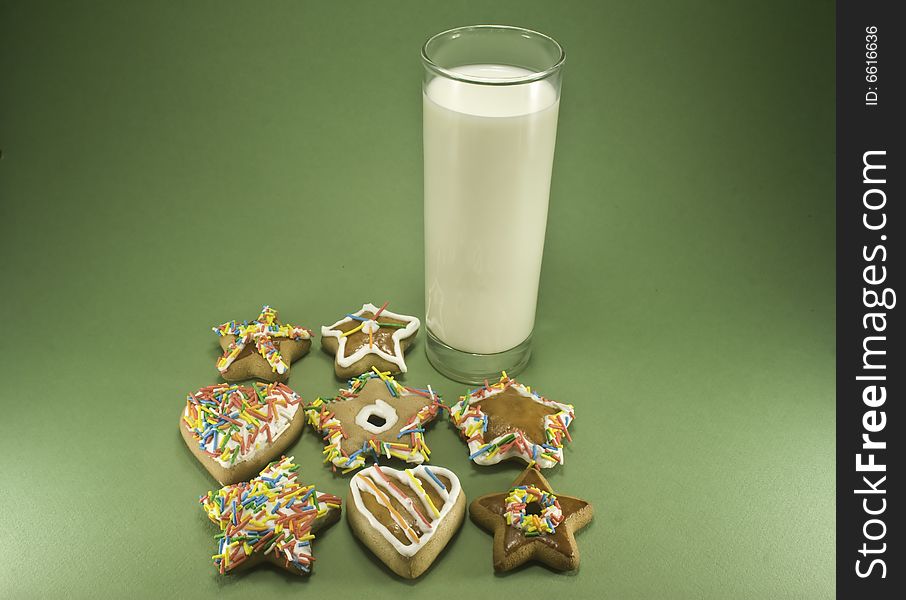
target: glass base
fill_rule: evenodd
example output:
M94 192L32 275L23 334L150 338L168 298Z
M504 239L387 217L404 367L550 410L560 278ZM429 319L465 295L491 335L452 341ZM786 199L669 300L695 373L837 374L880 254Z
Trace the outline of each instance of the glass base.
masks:
M498 381L501 371L506 371L508 376L515 377L526 367L531 354L531 334L518 346L502 352L491 354L478 354L461 351L451 347L439 340L427 327L426 355L433 367L442 374L456 381L469 384L481 384L487 381Z

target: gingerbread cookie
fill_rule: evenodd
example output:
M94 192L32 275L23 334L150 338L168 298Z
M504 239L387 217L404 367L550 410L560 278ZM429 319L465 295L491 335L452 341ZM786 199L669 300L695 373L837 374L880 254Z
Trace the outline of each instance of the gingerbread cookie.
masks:
M387 303L379 308L372 304L364 304L359 311L349 314L330 326L323 326L321 344L325 351L335 355L335 371L338 377L346 379L368 372L373 368L394 374L405 373L407 369L403 354L414 340L420 325L419 318L386 311Z
M376 465L358 472L350 481L350 490L347 502L347 519L355 535L394 572L402 577L414 579L426 571L462 524L465 512L465 498L456 475L447 469L422 465L403 471Z
M439 397L431 388L421 389L402 386L386 373L374 371L350 380L348 389L344 389L332 400L317 399L310 405L305 407L309 423L325 437L325 462L331 462L334 469L339 468L345 473L359 468L365 464L366 459L377 461L380 456L397 458L410 463L427 462L430 451L424 439L425 425L434 419L441 406Z
M208 492L199 499L210 520L220 527L217 552L212 558L221 574L246 568L266 559L295 574L304 575L310 574L314 558L310 547L316 533L336 522L340 515L341 500L335 496L315 491L314 486L300 484L297 479L298 466L292 463L293 457L283 457L278 461L272 462L252 481L225 486L216 492Z
M277 320L277 311L268 306L264 306L259 316L253 321L239 322L231 321L212 328L220 337L219 342L225 353L217 360L216 366L225 381L240 381L251 378L256 378L266 381L287 381L291 364L309 352L311 344L311 331L305 328L286 324L281 325Z
M305 411L299 410L302 398L283 383L266 384L255 382L250 386L223 384L209 386L189 395L180 420L180 430L188 448L221 485L246 480L258 473L267 463L283 452L299 438L305 422Z
M579 553L574 534L589 523L593 515L593 506L582 499L554 493L548 481L535 468L529 467L520 475L507 492L491 494L479 497L470 504L470 517L477 524L493 533L493 563L495 571L508 571L530 560L536 560L558 570L576 570L579 566Z
M451 419L467 442L471 459L478 465L491 465L507 459L518 459L545 469L563 463L563 440L571 440L567 430L574 417L574 406L549 400L507 376L504 371L498 383L479 388L462 397L450 409Z

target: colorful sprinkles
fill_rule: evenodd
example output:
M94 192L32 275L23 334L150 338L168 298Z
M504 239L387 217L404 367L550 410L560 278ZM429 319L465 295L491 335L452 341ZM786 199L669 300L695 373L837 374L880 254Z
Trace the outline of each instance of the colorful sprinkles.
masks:
M298 466L294 465L290 456L271 463L255 478L248 482L225 486L216 492L208 492L199 499L209 519L220 527L220 533L214 537L218 540L218 552L211 557L221 574L235 569L255 553L270 557L286 567L306 574L310 572L314 558L311 551L311 543L314 538L312 527L317 520L325 518L329 512L340 509L341 501L339 497L315 491L313 486L303 486L297 480Z
M247 459L266 443L271 443L288 428L302 402L301 397L283 383L266 384L255 382L250 386L223 384L208 386L188 395L182 421L198 442L199 449L225 467Z
M250 322L246 321L242 322L231 321L212 328L214 332L221 336L234 335L235 339L217 362L217 368L223 374L239 355L249 342L253 342L258 352L268 363L275 372L282 375L289 369L289 365L285 362L273 339L306 340L311 338L311 331L306 328L285 324L277 325L277 311L269 306L265 305L257 319Z
M319 397L309 405L304 406L309 424L323 434L325 463L330 462L334 471L339 468L344 474L360 468L369 460L375 462L382 456L419 464L429 461L430 450L424 439L424 425L434 419L441 408L445 408L441 402L439 395L430 388L422 389L402 386L387 372L381 372L374 369L348 381L348 388L342 389L335 398L327 400ZM350 453L343 452L342 440L348 437L340 421L331 410L331 403L354 399L368 382L377 378L383 381L392 397L397 397L415 394L432 400L399 429L396 439L405 438L397 443L381 441L373 437L364 443L362 447Z
M485 385L462 396L457 403L450 407L450 418L468 444L470 460L482 465L495 464L507 458L519 457L530 465L545 469L563 463L563 440L572 441L567 430L574 418L574 406L549 400L509 377L503 372L498 383ZM485 444L484 435L488 426L488 416L480 410L480 401L502 392L510 387L521 395L534 401L558 409L557 413L544 417L545 442L539 444L530 440L520 431L499 436Z
M522 531L525 537L534 537L545 534L553 534L564 518L559 502L554 494L541 490L537 487L524 485L512 488L508 493L505 499L505 510L504 517L507 524ZM532 503L536 503L540 509L540 514L527 514L527 506Z

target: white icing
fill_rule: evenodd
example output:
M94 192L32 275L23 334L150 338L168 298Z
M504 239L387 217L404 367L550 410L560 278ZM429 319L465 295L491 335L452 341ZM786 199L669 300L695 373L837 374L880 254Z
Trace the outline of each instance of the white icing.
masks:
M379 434L390 429L398 420L398 415L394 407L380 399L376 399L375 403L363 407L357 415L355 421L358 426L374 434ZM375 426L367 420L374 415L384 418L386 422L380 426Z
M571 422L574 409L572 405L556 402L542 397L529 391L525 386L514 381L508 386L520 395L540 404L558 409L564 412L561 417L567 428ZM513 444L506 452L497 452L492 456L488 456L490 452L485 452L471 459L477 464L484 466L496 464L510 458L517 457L528 462L532 459L532 455L523 451L518 444ZM563 448L543 448L539 445L534 443L523 435L523 440L527 446L537 448L537 455L536 462L540 468L549 468L558 464L563 464ZM478 396L467 397L452 406L451 411L458 413L462 411L463 403L473 404L503 392L507 387L500 389L492 386L489 391L484 387ZM482 422L482 418L473 416L466 419L458 426L464 432L478 423ZM470 456L488 445L480 440L472 440L467 443ZM555 415L545 415L544 420L544 427L545 431L555 420ZM487 444L495 444L510 434L503 434L491 440ZM553 455L557 460L551 460L542 456L542 452Z
M362 331L367 334L372 333L370 334L376 333L381 328L377 321L370 319L362 323Z
M375 354L397 366L402 373L406 373L407 369L401 346L401 341L415 334L421 324L417 317L400 314L385 310L380 314L407 323L405 327L396 329L392 335L394 347L391 355L376 344L372 346L364 345L355 352L349 356L345 356L345 349L347 337L343 336L343 332L337 328L340 324L350 321L350 317L345 317L330 326L321 326L322 337L333 337L337 339L339 346L336 353L336 363L342 367L348 367L357 362L369 354ZM380 308L367 302L354 315L359 316L366 312L376 314Z
M394 548L402 556L411 557L421 550L433 536L437 529L436 525L447 516L455 504L461 491L460 482L453 472L445 468L433 466L429 469L436 475L442 475L450 481L450 488L445 490L425 471L428 467L420 465L412 469L401 471L387 467L381 467L381 472L388 477L394 479L394 485L411 489L421 501L420 514L432 522L430 526L426 526L415 510L413 501L409 498L405 501L397 495L373 466L358 472L349 483L355 509L365 516L368 523L380 533ZM411 540L409 544L403 544L366 508L360 493L365 492L370 494L380 501L370 486L361 479L366 475L386 494L394 497L404 506L420 527L422 533L417 541ZM444 500L443 506L438 508L439 516L434 513L425 493L419 490L408 477L407 471L416 476L421 475L439 494Z

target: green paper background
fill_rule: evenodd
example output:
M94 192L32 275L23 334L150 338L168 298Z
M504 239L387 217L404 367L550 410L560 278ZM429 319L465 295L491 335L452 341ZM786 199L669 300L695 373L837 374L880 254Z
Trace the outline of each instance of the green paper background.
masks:
M513 594L567 598L827 598L834 592L834 15L831 1L811 2L303 2L0 2L0 214L3 409L0 442L0 597L272 597L273 593L358 598L418 593L427 598ZM304 581L268 567L224 579L211 566L215 532L196 501L216 485L183 445L176 424L186 393L217 381L213 324L252 317L268 302L288 321L316 328L369 300L423 316L422 262L420 45L427 36L451 26L498 21L538 29L558 39L568 52L533 361L520 379L577 410L565 465L547 472L555 490L593 500L596 520L578 536L583 565L577 574L557 575L538 565L498 577L491 569L491 537L468 521L430 571L415 584L394 578L354 540L344 521L318 537L315 575ZM449 423L439 421L427 436L435 463L457 471L469 498L505 488L520 467L474 468ZM316 350L293 368L290 384L307 399L336 392L330 357ZM321 441L308 429L292 449L307 481L345 497L347 482L320 465ZM423 336L409 355L408 384L433 384L450 402L465 389L433 372L425 357ZM358 225L379 216L383 231Z

